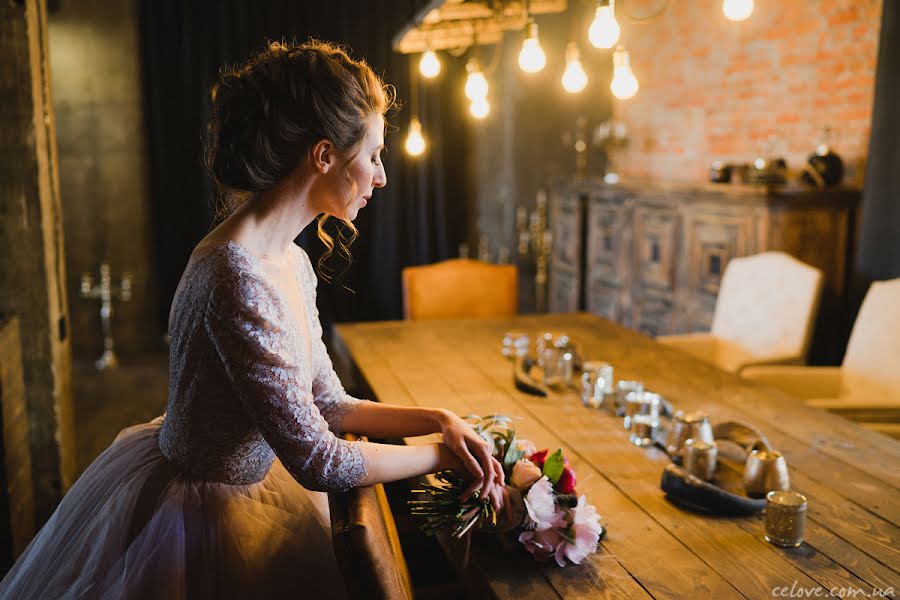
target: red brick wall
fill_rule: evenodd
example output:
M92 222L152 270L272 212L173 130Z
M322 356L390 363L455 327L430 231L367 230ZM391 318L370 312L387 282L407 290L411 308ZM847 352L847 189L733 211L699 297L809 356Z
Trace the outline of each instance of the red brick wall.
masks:
M647 177L670 180L703 180L711 160L750 162L771 145L776 153L786 157L790 168L798 169L815 146L825 125L831 125L835 150L844 158L851 179L859 178L868 145L881 14L881 0L756 0L754 12L747 21L736 23L724 19L721 0L673 0L662 14L654 20L640 24L619 15L623 43L630 52L632 66L641 88L633 99L614 102L613 114L629 128L630 144L613 155L613 167L626 177ZM623 3L626 10L637 11L657 4L644 1Z

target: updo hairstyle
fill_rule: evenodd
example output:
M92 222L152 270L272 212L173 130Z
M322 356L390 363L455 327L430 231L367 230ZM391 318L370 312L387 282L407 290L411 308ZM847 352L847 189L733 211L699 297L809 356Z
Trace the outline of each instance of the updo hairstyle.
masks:
M343 49L327 42L311 40L302 44L272 43L242 64L222 71L211 89L212 112L208 127L205 156L206 166L219 191L218 218L224 218L241 203L256 194L272 188L294 170L316 142L323 139L331 141L337 151L351 160L358 152L366 133L368 120L372 114L385 115L394 105L394 89L385 84L364 61L351 59ZM318 222L318 235L327 248L319 262L320 269L335 247L334 240L323 228L328 215L323 215ZM350 260L348 247L358 234L351 221L342 219L352 232L346 242L341 235L340 253Z

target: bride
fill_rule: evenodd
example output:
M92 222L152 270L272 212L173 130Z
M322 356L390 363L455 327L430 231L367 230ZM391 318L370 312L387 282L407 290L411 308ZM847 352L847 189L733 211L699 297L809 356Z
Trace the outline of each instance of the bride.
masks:
M499 509L503 500L503 471L485 444L461 419L446 410L402 407L358 400L345 394L326 353L315 303L316 276L307 254L292 242L319 214L350 222L387 180L381 158L386 113L393 103L389 90L365 62L353 60L342 50L327 43L313 41L300 45L273 44L237 68L223 72L213 87L206 162L225 198L240 203L194 250L174 296L169 323L171 343L169 393L166 414L151 422L128 428L88 468L0 584L1 598L339 598L345 595L331 547L325 492L398 480L452 467L472 480L469 492L488 495ZM442 432L443 444L400 446L344 441L337 434L343 430L383 439ZM330 250L335 244L321 228L318 233Z

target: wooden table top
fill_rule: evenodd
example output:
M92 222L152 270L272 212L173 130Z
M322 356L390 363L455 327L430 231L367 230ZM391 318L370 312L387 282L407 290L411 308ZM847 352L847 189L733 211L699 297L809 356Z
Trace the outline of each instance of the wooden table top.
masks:
M620 326L591 315L574 313L559 315L535 315L501 319L349 324L337 327L338 355L350 355L378 400L404 405L442 406L461 414L503 413L516 417L519 436L532 440L538 447L562 448L578 474L578 488L596 507L608 532L598 552L581 566L558 567L534 562L517 544L506 545L502 553L488 536L475 536L468 572L477 574L497 598L769 598L789 590L863 590L856 597L893 587L893 598L900 594L900 443L826 412L807 407L780 392L741 379ZM583 407L575 390L539 398L514 389L511 363L499 354L504 331L523 329L533 336L544 330L565 331L577 344L584 359L611 362L617 379L636 379L667 398L678 409L707 411L713 423L735 420L755 425L787 459L792 486L809 498L806 543L795 549L781 549L763 540L763 515L735 518L701 516L675 507L665 499L658 482L668 459L659 449L632 446L619 419L604 411Z

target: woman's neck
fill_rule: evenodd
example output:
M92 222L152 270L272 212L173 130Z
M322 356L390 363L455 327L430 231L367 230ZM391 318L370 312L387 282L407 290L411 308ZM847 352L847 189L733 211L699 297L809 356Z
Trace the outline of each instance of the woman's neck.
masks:
M291 176L274 188L255 195L242 204L222 225L226 227L225 234L247 248L259 257L276 261L286 260L294 239L315 219L319 212L312 205L310 195L310 182Z

